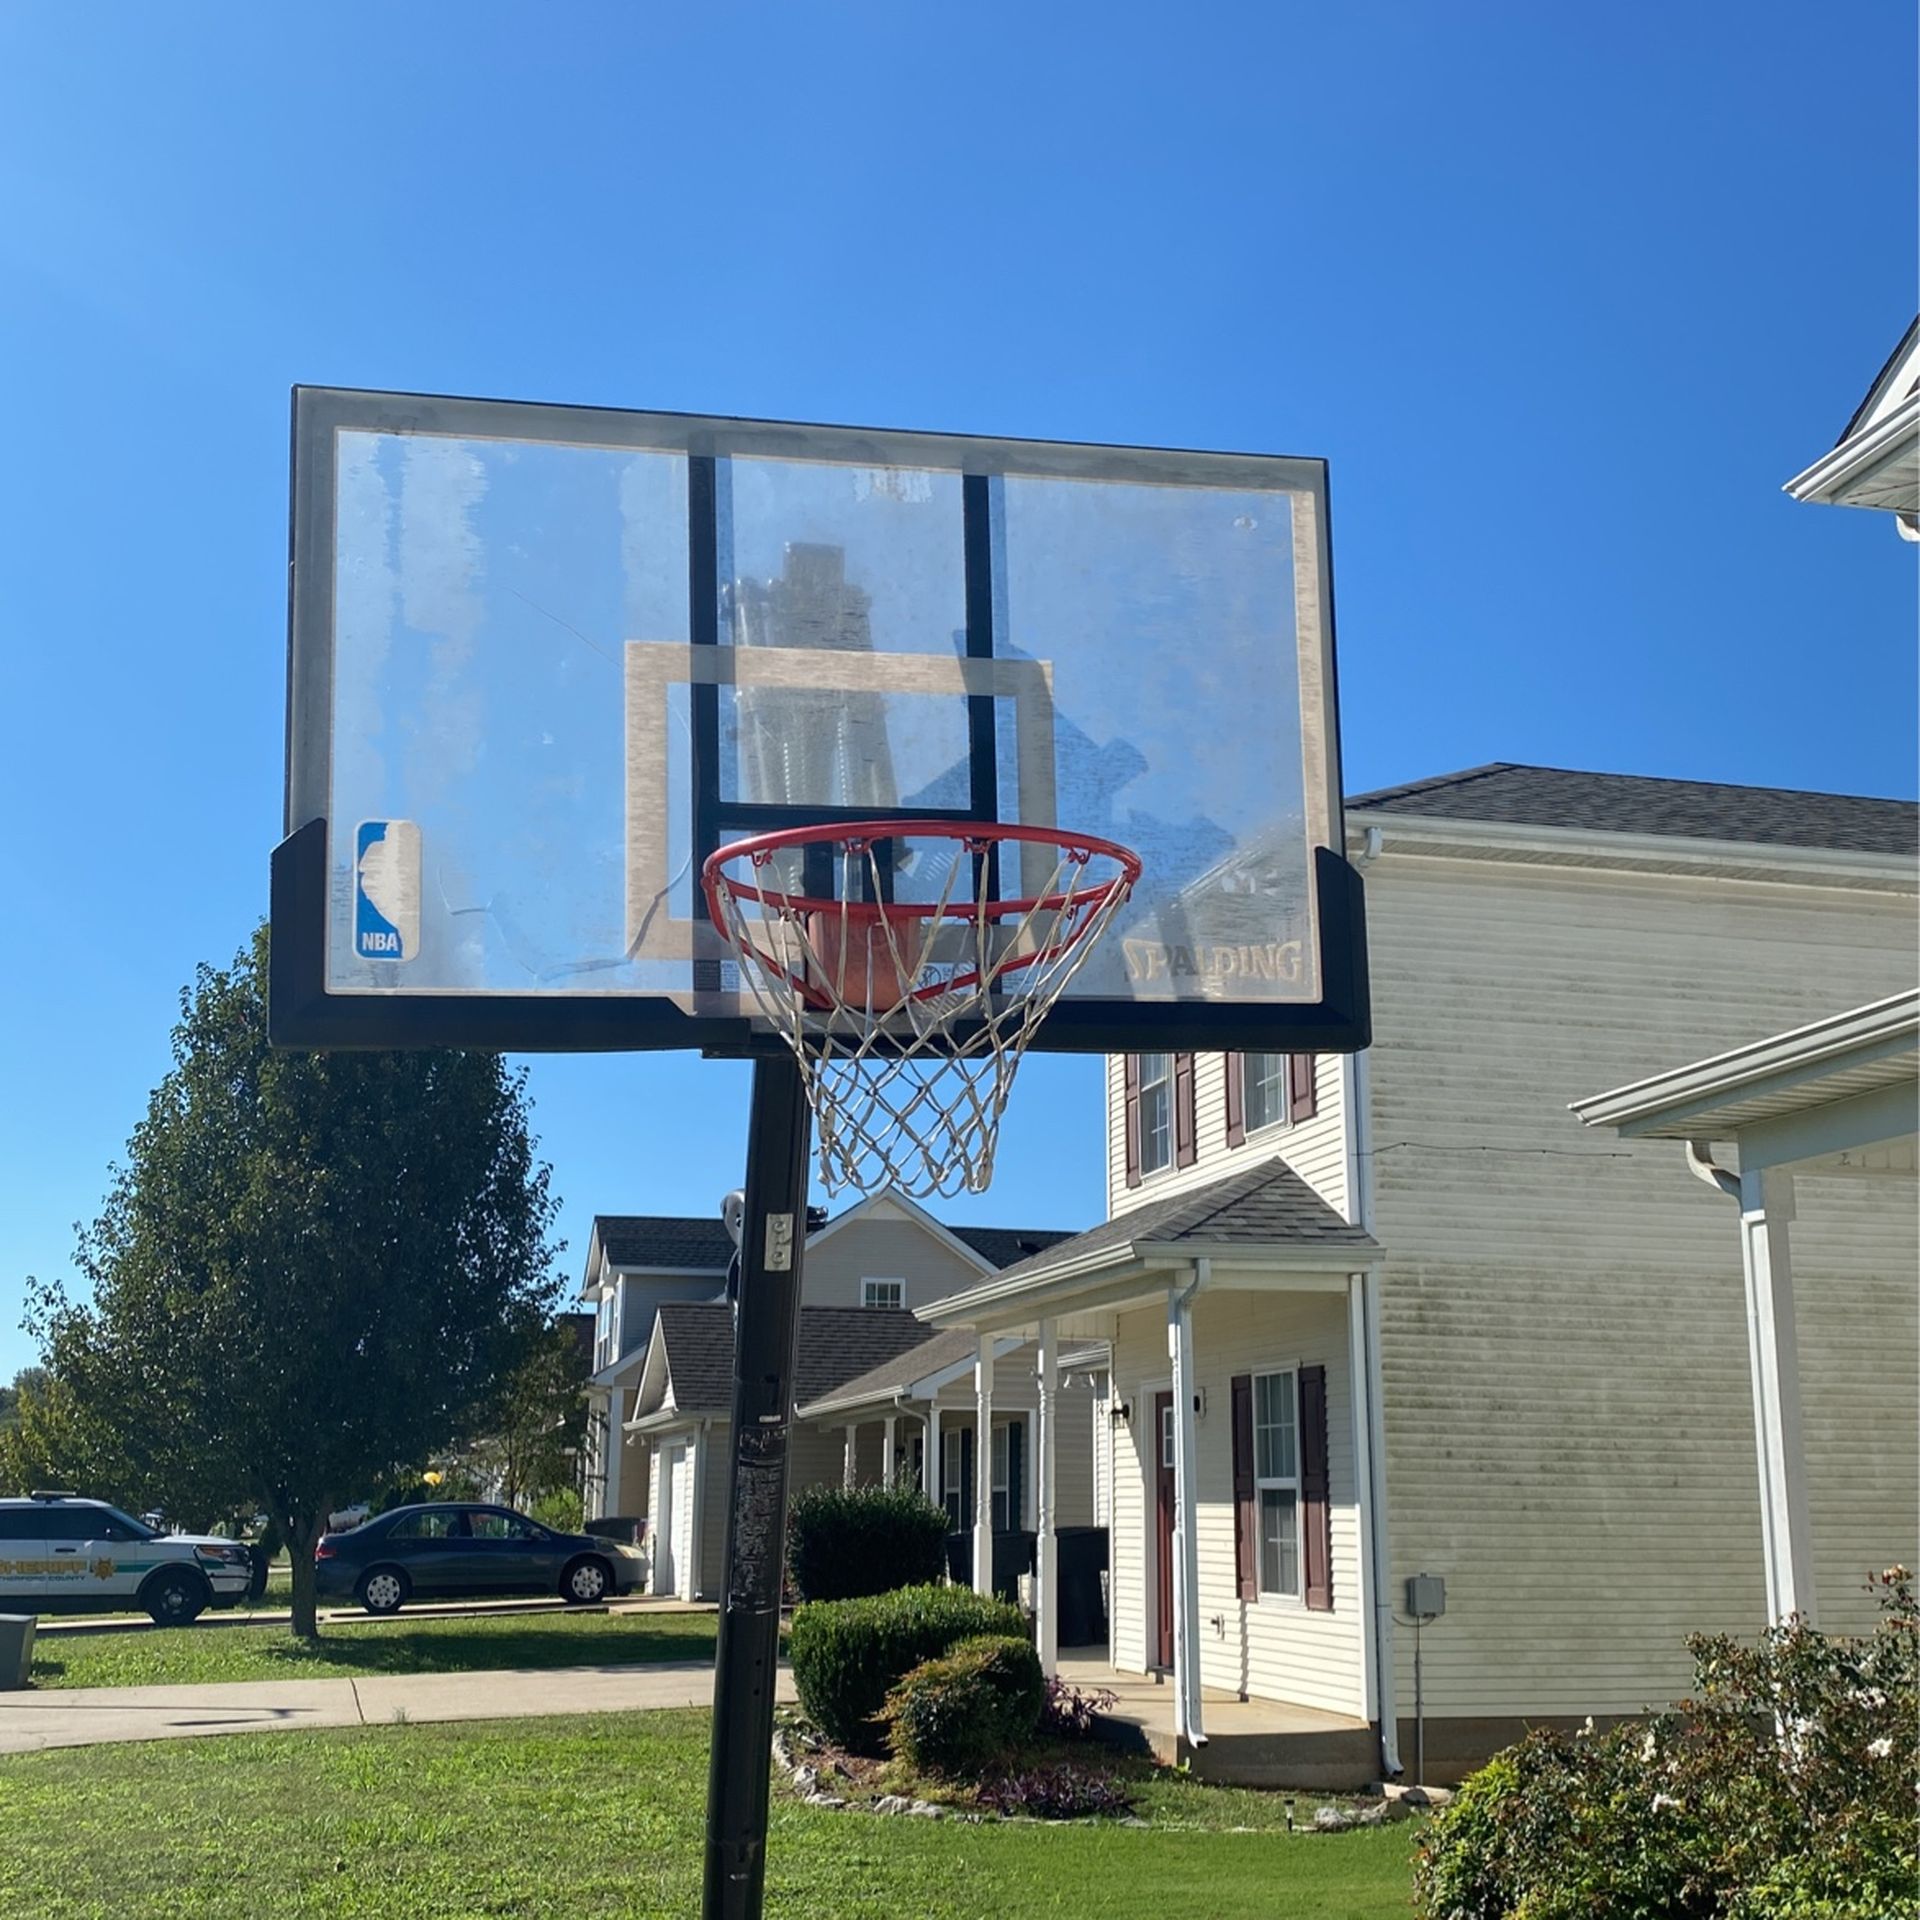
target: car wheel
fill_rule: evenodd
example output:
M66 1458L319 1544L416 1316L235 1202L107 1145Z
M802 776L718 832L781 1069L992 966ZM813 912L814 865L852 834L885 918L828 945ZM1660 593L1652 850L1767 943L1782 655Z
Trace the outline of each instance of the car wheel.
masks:
M364 1609L370 1613L378 1615L396 1613L408 1596L410 1583L404 1572L395 1567L383 1566L370 1570L359 1583L358 1597Z
M140 1590L140 1603L158 1626L183 1626L192 1623L208 1606L212 1599L211 1591L204 1579L192 1571L182 1568L170 1568L153 1575Z
M592 1604L607 1599L613 1587L612 1573L605 1562L589 1555L571 1562L564 1572L560 1585L561 1597L570 1604Z

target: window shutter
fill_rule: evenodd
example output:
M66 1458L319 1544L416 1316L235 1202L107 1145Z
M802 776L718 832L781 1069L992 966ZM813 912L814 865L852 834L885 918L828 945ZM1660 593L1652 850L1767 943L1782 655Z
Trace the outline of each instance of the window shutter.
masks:
M1129 1189L1141 1185L1140 1098L1140 1077L1139 1062L1136 1056L1126 1054L1123 1058L1124 1085L1123 1106L1123 1128L1125 1144L1125 1184Z
M1238 1375L1231 1379L1231 1409L1235 1555L1238 1598L1249 1601L1258 1597L1257 1545L1258 1519L1254 1464L1252 1375Z
M1333 1606L1325 1366L1302 1367L1299 1372L1301 1499L1305 1605L1311 1610L1330 1611Z
M1228 1053L1222 1056L1224 1077L1226 1142L1229 1147L1242 1145L1246 1138L1245 1097L1246 1054Z
M1291 1054L1288 1063L1289 1120L1296 1122L1313 1117L1317 1111L1316 1078L1316 1059L1312 1054Z
M1184 1168L1194 1164L1197 1155L1195 1115L1195 1057L1191 1052L1173 1055L1175 1164Z
M1015 1420L1008 1425L1008 1457L1007 1532L1021 1532L1024 1526L1025 1421Z

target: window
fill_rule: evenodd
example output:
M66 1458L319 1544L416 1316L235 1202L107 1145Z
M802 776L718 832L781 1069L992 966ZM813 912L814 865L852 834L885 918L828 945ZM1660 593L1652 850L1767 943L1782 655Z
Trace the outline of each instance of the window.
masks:
M1252 1052L1244 1055L1244 1075L1245 1125L1249 1131L1277 1124L1289 1119L1289 1054Z
M528 1541L540 1537L541 1530L532 1522L520 1516L505 1512L489 1511L469 1514L470 1536L477 1540L497 1540Z
M972 1437L966 1429L950 1427L942 1435L942 1490L950 1531L958 1531L971 1523L966 1500L966 1444Z
M1024 1427L1020 1421L994 1425L992 1436L992 1487L991 1491L992 1525L996 1532L1020 1530L1022 1524L1025 1462Z
M428 1509L405 1517L395 1522L388 1536L391 1540L436 1540L463 1536L462 1516L459 1512L442 1509Z
M0 1542L45 1539L45 1529L42 1511L30 1508L0 1509Z
M904 1281L899 1279L882 1279L864 1278L861 1283L862 1292L861 1303L864 1308L904 1308Z
M1258 1510L1258 1582L1260 1594L1300 1596L1298 1398L1297 1373L1290 1371L1255 1376L1253 1405L1255 1486Z
M1138 1114L1139 1172L1144 1175L1169 1166L1173 1156L1173 1056L1169 1053L1152 1053L1139 1056L1139 1101Z

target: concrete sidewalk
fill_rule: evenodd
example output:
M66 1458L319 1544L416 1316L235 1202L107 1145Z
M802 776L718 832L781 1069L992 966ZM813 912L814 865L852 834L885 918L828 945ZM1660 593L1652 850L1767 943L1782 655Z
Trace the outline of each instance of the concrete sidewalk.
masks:
M714 1676L710 1663L664 1663L646 1666L607 1666L121 1688L28 1690L0 1693L0 1753L83 1745L269 1730L491 1719L710 1706ZM776 1692L781 1701L794 1699L790 1675L782 1669Z

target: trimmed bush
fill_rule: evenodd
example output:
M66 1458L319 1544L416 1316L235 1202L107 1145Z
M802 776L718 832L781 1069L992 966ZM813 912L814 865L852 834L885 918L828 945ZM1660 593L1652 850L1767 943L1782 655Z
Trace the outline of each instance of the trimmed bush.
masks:
M946 1653L960 1641L983 1635L1024 1635L1024 1621L1015 1607L959 1587L927 1585L854 1599L808 1603L795 1610L789 1637L789 1652L796 1688L806 1715L831 1739L855 1752L880 1753L884 1729L877 1723L891 1690L915 1668Z
M869 1487L850 1491L826 1487L808 1488L794 1497L789 1529L788 1569L797 1597L804 1602L842 1600L938 1582L943 1571L947 1516L917 1489L904 1485L893 1488Z
M1437 1920L1877 1920L1914 1911L1912 1783L1920 1766L1920 1631L1911 1576L1897 1567L1876 1580L1883 1620L1873 1635L1857 1639L1824 1636L1796 1620L1749 1646L1724 1637L1694 1637L1697 1695L1674 1710L1600 1733L1537 1731L1481 1768L1424 1831L1415 1879L1421 1911Z
M1036 1651L1024 1637L994 1634L960 1641L946 1654L914 1668L889 1694L883 1716L892 1753L919 1772L951 1777L977 1773L1013 1756L1034 1734L1046 1696L1045 1680Z

